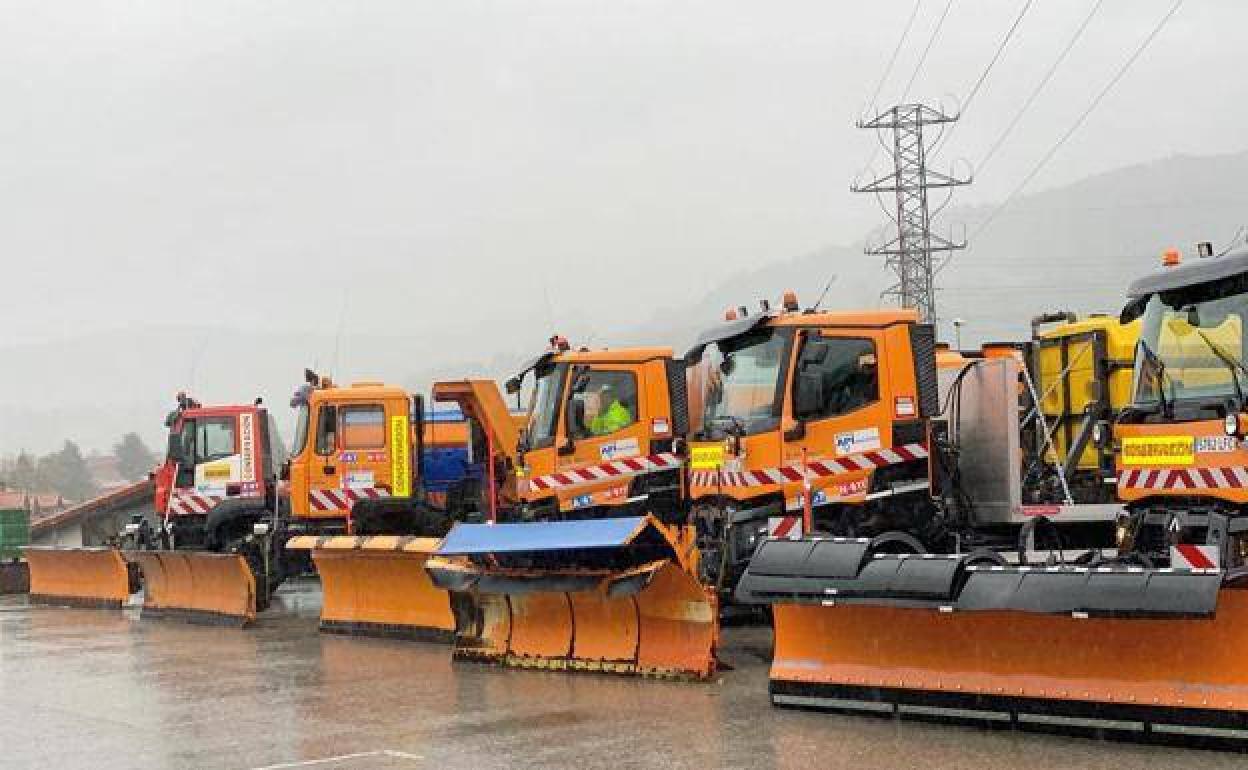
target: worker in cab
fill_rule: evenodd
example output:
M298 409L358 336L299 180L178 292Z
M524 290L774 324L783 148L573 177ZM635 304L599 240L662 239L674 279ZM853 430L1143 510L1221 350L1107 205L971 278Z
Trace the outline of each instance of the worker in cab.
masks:
M597 436L603 435L617 431L633 423L633 415L628 407L621 399L615 386L609 383L604 385L598 394L598 413L590 420L590 430L592 435Z

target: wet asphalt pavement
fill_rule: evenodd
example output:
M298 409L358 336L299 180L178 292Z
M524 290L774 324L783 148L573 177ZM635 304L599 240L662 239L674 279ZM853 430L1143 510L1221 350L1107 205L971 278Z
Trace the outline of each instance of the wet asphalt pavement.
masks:
M505 670L473 664L452 664L447 647L420 643L336 637L316 633L319 592L314 582L282 588L278 602L252 629L242 630L138 619L138 612L28 607L24 597L0 597L0 767L186 768L462 768L575 766L579 769L649 767L866 768L870 767L975 768L1240 768L1248 766L1248 754L1168 748L1079 738L773 709L766 695L769 630L762 628L726 628L723 657L735 667L710 684L677 683L597 675Z

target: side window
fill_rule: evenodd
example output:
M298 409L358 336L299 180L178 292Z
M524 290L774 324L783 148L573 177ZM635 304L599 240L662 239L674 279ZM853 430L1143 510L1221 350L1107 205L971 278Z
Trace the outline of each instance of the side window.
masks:
M590 370L575 375L568 413L569 423L569 434L574 438L586 438L613 433L636 423L638 415L638 398L636 377L632 372L620 371Z
M344 406L339 410L341 443L342 449L377 449L385 447L385 422L383 406L370 404Z
M801 420L821 419L845 414L877 401L879 392L877 358L874 343L867 339L811 337L807 338L799 355L794 396L794 418Z
M315 449L318 455L330 455L336 450L337 408L331 405L324 405L319 408L317 422L317 428Z
M197 463L209 462L236 454L235 443L235 419L230 417L210 417L196 419L195 447Z

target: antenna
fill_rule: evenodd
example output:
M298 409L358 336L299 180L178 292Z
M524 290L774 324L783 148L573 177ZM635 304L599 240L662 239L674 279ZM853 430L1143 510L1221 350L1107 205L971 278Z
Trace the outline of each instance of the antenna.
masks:
M826 284L815 304L812 306L812 310L818 310L825 298L831 286L837 279L837 274L833 274Z

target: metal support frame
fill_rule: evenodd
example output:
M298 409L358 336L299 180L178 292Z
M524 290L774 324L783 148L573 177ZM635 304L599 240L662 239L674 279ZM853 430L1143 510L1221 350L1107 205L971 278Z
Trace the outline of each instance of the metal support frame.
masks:
M894 209L886 211L896 227L896 236L883 243L866 249L866 254L886 257L886 265L897 275L897 283L885 290L884 295L896 297L901 306L917 308L922 322L933 323L937 320L932 253L953 251L965 248L965 242L956 242L931 233L932 215L929 206L929 189L950 188L971 183L969 179L959 179L928 168L928 149L924 129L928 126L952 123L960 117L924 105L915 103L894 106L866 122L859 122L858 127L892 132L891 151L894 167L893 171L864 185L851 185L852 191L878 194L888 192L894 193Z

